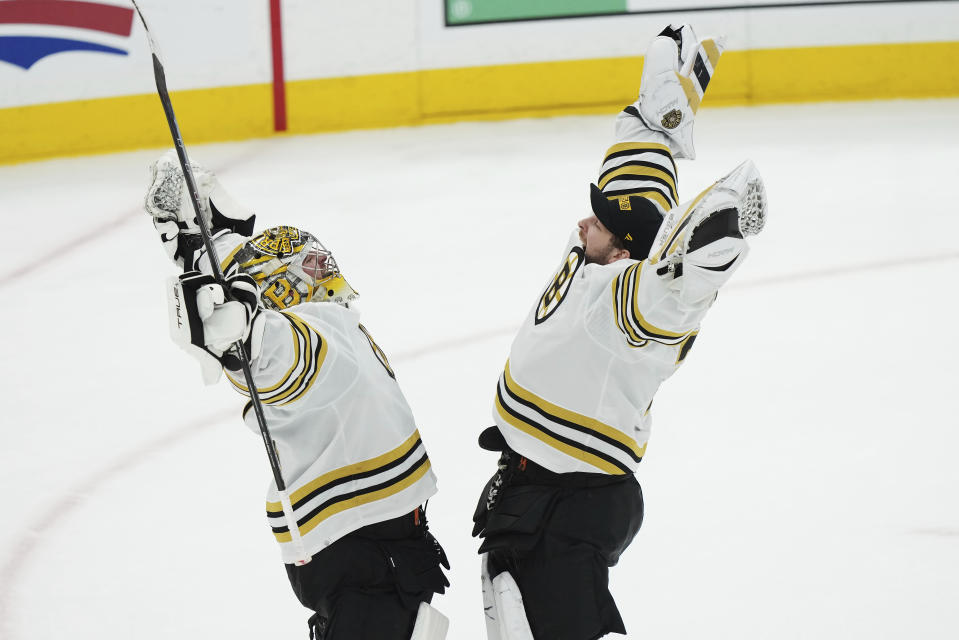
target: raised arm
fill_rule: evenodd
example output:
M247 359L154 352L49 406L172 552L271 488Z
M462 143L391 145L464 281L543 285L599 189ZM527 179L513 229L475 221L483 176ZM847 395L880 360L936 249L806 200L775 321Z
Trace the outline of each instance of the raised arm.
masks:
M676 158L694 158L693 127L696 113L722 52L722 40L717 38L698 40L690 26L668 26L650 45L645 57L638 99L616 117L614 142L605 153L596 183L590 186L591 207L597 218L616 237L632 259L641 260L647 256L664 216L680 202Z

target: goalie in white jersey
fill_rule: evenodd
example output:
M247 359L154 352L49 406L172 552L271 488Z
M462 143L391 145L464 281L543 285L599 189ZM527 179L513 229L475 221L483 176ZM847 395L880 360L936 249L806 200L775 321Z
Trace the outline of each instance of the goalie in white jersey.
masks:
M698 40L688 25L664 29L647 51L639 99L616 118L616 142L607 150L596 186L591 184L590 203L593 215L579 222L555 270L516 337L497 387L493 411L495 424L480 435L481 447L502 452L498 471L483 490L474 518L474 535L482 536L482 579L489 640L594 640L608 633L627 633L608 588L608 572L637 533L643 518L642 491L633 475L648 446L653 398L658 388L688 357L703 319L721 287L744 260L748 249L744 236L761 230L767 210L761 176L748 161L688 202L679 204L674 158L694 158L691 124L720 55L723 42L713 39Z
M440 566L449 566L442 548L429 531L423 505L436 491L436 480L415 422L385 354L359 320L359 314L350 304L358 296L343 277L331 253L310 233L293 227L274 227L252 238L253 216L231 200L211 172L195 166L203 210L209 224L228 290L215 282L175 154L168 153L153 165L154 179L145 202L171 258L187 272L170 282L173 339L200 360L206 382L216 382L223 368L235 389L250 396L231 345L240 339L246 345L253 375L292 508L295 531L291 531L274 481L267 495L266 514L294 590L302 604L316 613L310 618L310 637L325 640L409 640L439 640L445 637L446 619L428 605L434 593L443 593L448 583ZM243 419L254 432L259 432L255 413L247 403Z

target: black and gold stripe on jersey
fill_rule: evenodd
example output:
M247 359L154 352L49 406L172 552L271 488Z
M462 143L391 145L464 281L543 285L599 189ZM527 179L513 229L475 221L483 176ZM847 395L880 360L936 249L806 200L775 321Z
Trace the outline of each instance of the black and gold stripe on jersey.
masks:
M676 166L669 148L665 145L648 142L627 142L614 145L607 150L598 180L597 185L608 198L616 198L623 195L637 195L656 202L664 213L669 210L678 203L677 174Z
M694 114L698 111L703 96L714 73L721 53L713 39L706 39L702 41L702 52L696 52L692 70L692 77L687 77L679 73L676 74ZM706 53L705 59L701 53Z
M651 341L672 345L683 343L694 331L678 332L662 329L649 322L643 315L638 302L639 283L643 270L647 265L645 260L629 267L613 280L611 290L617 327L625 336L628 344L633 347L644 347Z
M309 391L318 378L327 353L327 343L317 331L298 316L289 312L281 312L282 316L289 322L293 347L293 361L290 367L278 382L268 387L257 387L257 391L263 404L270 405L285 405L296 401ZM228 373L227 376L233 386L243 394L249 395L249 389Z
M305 535L329 518L344 511L390 497L415 484L429 471L431 465L419 434L416 430L411 437L396 448L375 458L328 472L306 483L292 492L290 498L300 535ZM281 502L268 502L266 506L272 529L278 542L289 542L293 539L285 520ZM349 491L336 492L345 485L356 487Z
M635 440L623 432L598 420L560 407L540 397L519 385L512 377L508 361L498 383L495 404L498 416L509 425L566 455L588 464L608 474L619 475L632 472L640 461L645 451L645 443L641 448Z

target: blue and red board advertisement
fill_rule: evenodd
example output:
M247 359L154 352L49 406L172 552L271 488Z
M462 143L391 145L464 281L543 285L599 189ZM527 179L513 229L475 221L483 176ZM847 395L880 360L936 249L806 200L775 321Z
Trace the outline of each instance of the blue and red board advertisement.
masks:
M131 35L134 12L132 8L105 3L69 0L1 0L0 5L0 61L28 70L35 64L46 57L60 53L83 51L125 56L129 53L128 49L117 46L118 37L126 39Z

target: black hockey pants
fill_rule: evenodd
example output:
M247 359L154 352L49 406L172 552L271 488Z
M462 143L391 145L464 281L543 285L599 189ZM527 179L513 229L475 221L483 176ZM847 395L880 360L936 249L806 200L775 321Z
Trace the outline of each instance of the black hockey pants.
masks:
M499 470L487 484L475 510L473 534L484 538L479 553L488 553L488 569L491 577L508 570L519 586L530 626L536 640L594 640L610 633L626 633L623 621L608 589L609 567L614 566L640 529L643 518L643 500L640 486L632 474L621 476L587 473L556 474L510 450L497 429L485 430L480 439L482 448L502 451Z
M362 528L345 536L313 556L311 562L301 566L285 565L293 589L302 604L316 613L309 619L310 637L319 640L409 640L420 602L430 602L434 593L443 593L449 583L440 565L449 568L445 553L429 531L423 510L418 508L413 513Z

